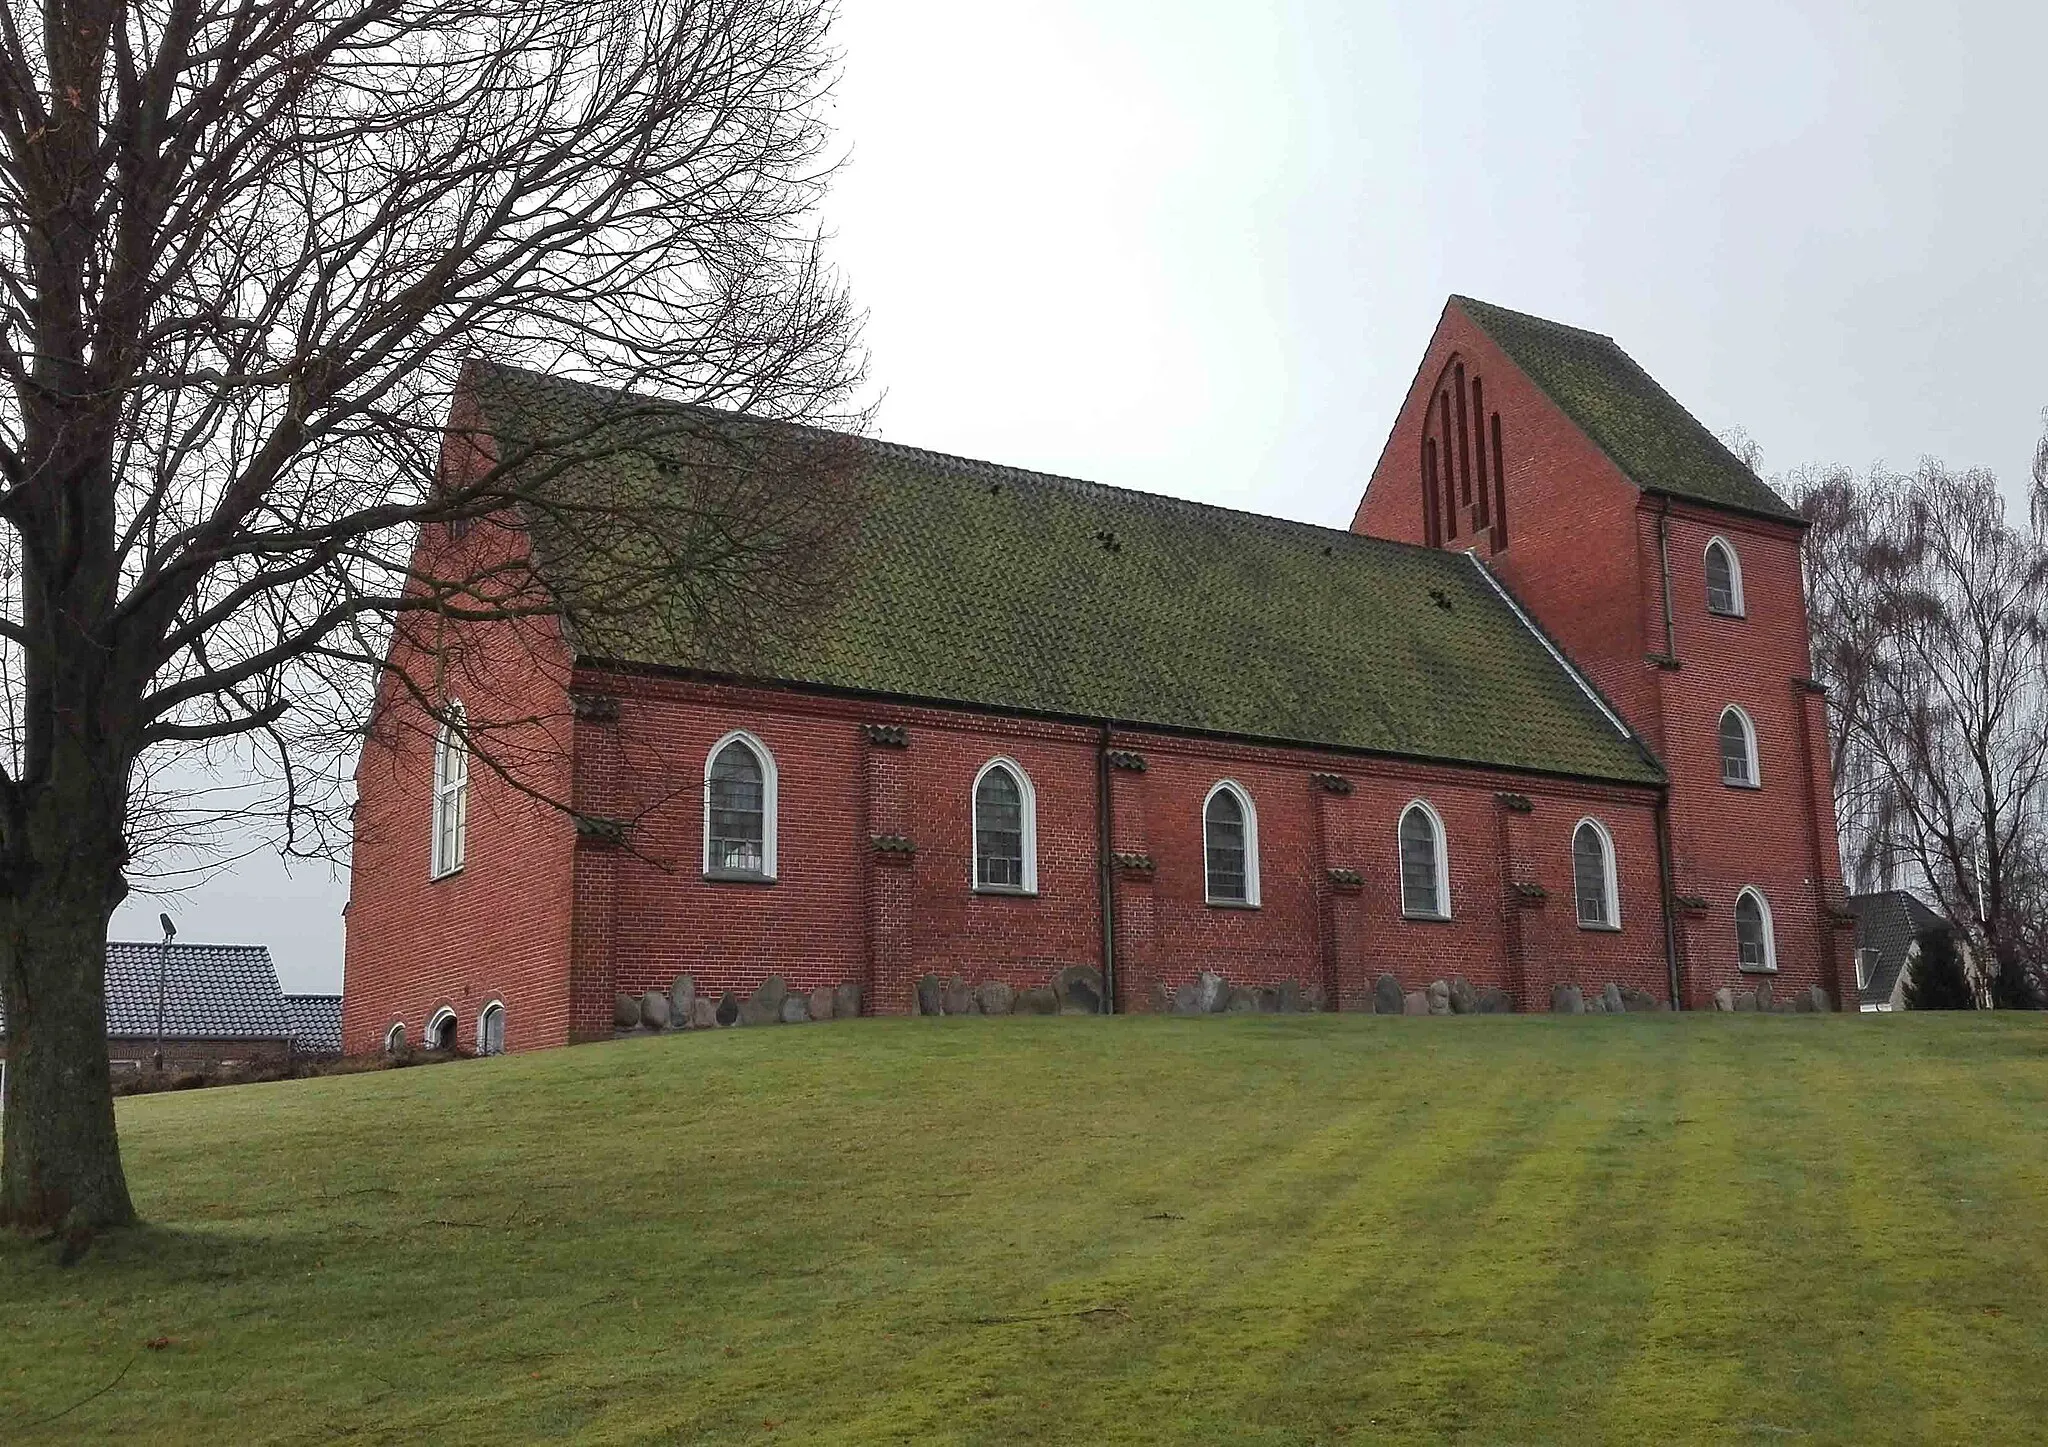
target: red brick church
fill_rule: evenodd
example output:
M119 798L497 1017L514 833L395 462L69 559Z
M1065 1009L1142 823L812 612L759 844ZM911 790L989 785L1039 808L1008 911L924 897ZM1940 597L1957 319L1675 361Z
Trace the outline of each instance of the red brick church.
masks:
M435 730L415 695L387 680L360 764L343 1004L347 1050L424 1044L494 1052L611 1035L616 1001L691 976L701 998L745 997L770 976L872 1014L912 1012L925 975L1019 995L1086 966L1116 1012L1167 1009L1203 971L1287 1002L1370 1011L1383 975L1410 992L1461 975L1492 1001L1542 1011L1562 984L1708 1009L1720 990L1854 997L1820 694L1811 677L1795 513L1607 337L1455 296L1446 307L1347 533L854 438L860 515L852 563L806 632L736 668L651 631L603 642L524 624L518 647L474 639L463 670L425 670L477 739L495 725L525 740L522 769L473 766L460 729ZM493 446L598 405L593 389L507 368L475 368L458 406ZM593 464L587 486L657 496L687 468L627 455ZM576 562L534 548L549 586L589 587ZM436 527L420 549L478 546Z

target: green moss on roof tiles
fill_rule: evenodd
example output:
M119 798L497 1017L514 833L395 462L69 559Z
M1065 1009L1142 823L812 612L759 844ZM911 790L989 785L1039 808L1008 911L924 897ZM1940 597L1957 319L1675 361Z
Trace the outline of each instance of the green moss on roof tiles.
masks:
M751 676L864 693L1630 782L1658 783L1662 773L1513 614L1471 557L868 440L845 439L853 450L848 504L856 508L851 568L811 626L769 643L747 670ZM541 426L573 427L602 394L538 375L491 367L471 374L489 426L502 435L531 438ZM717 651L673 614L615 632L584 650L615 662L718 672ZM584 499L673 488L682 507L687 480L627 453L572 469L554 483ZM556 584L577 587L614 564L592 562L581 547L540 536L537 551ZM691 408L715 427L781 427Z
M1794 522L1799 515L1609 337L1460 296L1450 301L1478 325L1541 390L1634 482L1644 490Z

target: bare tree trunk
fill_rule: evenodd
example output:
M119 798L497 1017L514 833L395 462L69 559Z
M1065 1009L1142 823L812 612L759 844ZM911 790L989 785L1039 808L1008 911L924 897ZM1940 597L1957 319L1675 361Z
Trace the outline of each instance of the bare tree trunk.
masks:
M88 1231L127 1223L134 1218L116 1137L103 999L108 921L124 890L118 856L108 854L108 843L118 846L120 830L80 828L78 821L98 811L100 789L83 779L84 791L53 787L39 800L27 827L37 856L18 865L16 887L0 899L0 974L9 1028L9 1055L0 1182L0 1224L35 1230Z

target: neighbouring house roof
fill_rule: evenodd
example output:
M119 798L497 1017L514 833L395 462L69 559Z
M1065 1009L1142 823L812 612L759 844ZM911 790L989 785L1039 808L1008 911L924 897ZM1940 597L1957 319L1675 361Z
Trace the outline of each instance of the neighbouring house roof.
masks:
M291 1027L295 1051L310 1055L340 1055L342 1048L342 1001L340 995L322 994L285 994L282 999Z
M1799 515L1609 337L1461 296L1450 299L1639 487L1646 491L1797 523Z
M576 644L585 659L747 676L894 697L1647 784L1664 777L1650 755L1514 608L1476 558L864 439L839 438L848 459L845 504L853 512L850 572L813 625L730 668L692 629L685 607L662 600ZM485 427L505 443L603 427L622 395L514 369L479 365L469 374ZM663 441L566 468L546 485L586 510L608 497L688 511L688 471ZM533 515L536 555L551 586L587 594L619 571L583 528L563 529ZM830 435L708 410L666 407L689 428L817 438Z
M166 1039L290 1039L292 1031L268 951L263 946L176 944L164 947L152 942L108 942L105 987L108 1036L114 1039L153 1038L156 1032L160 949L163 968L163 1032Z
M1848 904L1856 919L1855 939L1857 951L1876 950L1868 981L1859 987L1860 1003L1877 1004L1891 999L1916 937L1926 930L1946 925L1941 915L1904 890L1892 890L1850 896Z

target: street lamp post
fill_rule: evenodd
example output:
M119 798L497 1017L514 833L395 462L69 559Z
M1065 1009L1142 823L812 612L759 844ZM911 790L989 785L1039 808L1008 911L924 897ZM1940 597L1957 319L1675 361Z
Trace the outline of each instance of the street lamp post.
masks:
M167 913L160 913L159 919L164 933L158 949L158 973L156 1007L154 1069L160 1075L164 1066L163 1045L167 965L169 947L176 934L175 926Z

